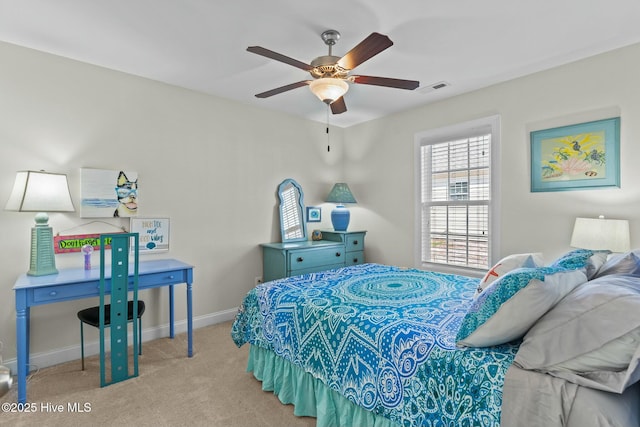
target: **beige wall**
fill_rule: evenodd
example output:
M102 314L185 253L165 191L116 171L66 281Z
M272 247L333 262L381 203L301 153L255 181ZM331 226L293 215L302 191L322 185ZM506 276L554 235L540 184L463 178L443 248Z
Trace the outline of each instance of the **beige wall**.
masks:
M277 185L288 176L297 179L305 191L305 202L318 206L340 174L342 129L333 129L331 133L331 152L327 153L327 139L324 125L186 90L133 76L6 44L0 44L0 192L0 258L2 265L0 272L0 341L4 342L4 360L15 358L15 313L12 287L16 277L28 270L30 235L34 214L3 211L17 171L31 169L67 173L73 200L78 211L80 196L80 167L138 171L139 176L140 216L170 217L171 223L170 253L147 255L142 258L176 257L194 265L194 314L197 326L218 320L214 315L234 309L262 273L261 254L257 243L279 240L278 222L275 215ZM32 308L32 354L73 347L69 353L78 357L79 329L76 312L94 302L85 300ZM143 323L144 330L168 323L166 291L153 290L141 295L150 302ZM50 222L55 232L78 233L74 227L91 222L94 218L81 218L76 213L51 213ZM77 254L56 255L58 267L81 266L82 256ZM176 320L185 320L184 286L177 288ZM101 223L85 227L102 231L114 231ZM109 219L111 223L128 226L128 220Z
M414 189L413 150L415 133L495 114L501 115L502 130L500 212L500 254L542 250L549 259L567 249L574 217L603 215L631 219L632 245L640 242L637 211L640 201L640 169L636 164L640 156L640 88L636 82L640 71L640 45L635 46L346 129L332 129L332 151L328 153L323 125L10 45L0 43L0 205L6 202L17 170L36 169L68 173L75 206L79 204L79 169L83 167L134 170L140 175L140 216L171 217L171 252L145 257L174 257L195 264L194 295L196 326L229 317L262 270L258 243L278 239L275 188L284 177L297 178L304 190L307 205L323 205L323 226L328 226L330 206L321 202L335 180L346 179L360 203L352 208L352 229L365 229L368 261L413 266ZM554 193L529 193L529 130L620 114L622 118L622 188ZM28 270L31 214L0 211L1 260L0 279L0 338L4 343L3 358L12 364L15 357L15 328L12 285L18 275ZM44 364L77 357L79 339L76 312L91 302L77 301L33 308L31 352ZM145 333L167 323L166 294L151 290L143 297L150 301L144 323ZM50 215L54 232L64 231L88 222L76 213ZM58 267L82 265L79 254L57 255ZM183 288L178 288L176 319L185 318Z
M637 79L640 74L640 44L629 47L440 102L346 129L345 179L351 184L365 209L357 217L358 227L370 230L367 240L369 258L394 264L413 265L414 256L414 135L424 131L497 114L501 115L500 192L497 196L500 203L500 243L499 254L503 255L527 251L542 251L548 260L567 250L575 216L622 218L630 220L632 246L640 244L640 184L640 86ZM530 193L530 176L529 131L608 117L621 115L621 188L560 192Z

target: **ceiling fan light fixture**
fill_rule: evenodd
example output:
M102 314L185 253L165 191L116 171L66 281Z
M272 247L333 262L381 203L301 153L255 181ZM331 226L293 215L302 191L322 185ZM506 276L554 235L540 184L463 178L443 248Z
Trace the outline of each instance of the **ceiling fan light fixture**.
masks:
M309 84L311 92L319 98L323 103L330 104L344 95L348 91L349 87L348 83L342 79L334 78L321 78L314 80Z

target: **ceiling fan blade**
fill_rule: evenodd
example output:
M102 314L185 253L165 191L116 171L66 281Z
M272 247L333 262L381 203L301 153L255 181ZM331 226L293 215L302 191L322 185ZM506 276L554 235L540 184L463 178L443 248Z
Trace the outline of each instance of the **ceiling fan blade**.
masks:
M350 71L367 60L393 45L393 43L388 36L374 32L357 45L341 58L336 64Z
M251 46L247 48L247 51L272 59L288 64L306 71L313 69L310 65L297 60L278 53L259 46Z
M391 78L382 77L366 76L358 75L360 76L351 76L351 80L355 83L381 86L395 88L403 89L412 90L416 89L419 85L419 81L407 80Z
M265 98L300 87L308 85L311 82L306 80L290 84L280 87L267 91L254 95L259 98Z
M330 104L332 114L339 114L343 113L347 111L347 108L344 99L344 97L340 97Z

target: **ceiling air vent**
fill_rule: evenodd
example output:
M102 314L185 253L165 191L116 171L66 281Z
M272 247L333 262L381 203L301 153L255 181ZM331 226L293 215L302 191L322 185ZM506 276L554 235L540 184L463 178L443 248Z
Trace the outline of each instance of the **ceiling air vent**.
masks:
M450 86L450 84L444 81L439 82L424 86L422 88L418 89L418 92L423 93L428 93L436 90L440 90L446 87Z

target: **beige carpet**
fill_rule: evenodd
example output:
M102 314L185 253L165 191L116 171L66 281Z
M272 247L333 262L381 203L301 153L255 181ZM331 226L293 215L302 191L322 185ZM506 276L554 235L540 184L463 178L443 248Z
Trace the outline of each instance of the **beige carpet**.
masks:
M99 388L99 368L97 355L86 359L86 370L81 372L79 360L44 369L32 375L28 383L28 401L36 412L20 414L0 412L0 426L83 426L94 425L117 426L216 426L232 427L257 426L279 427L288 426L315 426L315 418L295 417L292 405L282 405L273 393L262 391L261 384L246 369L248 346L237 349L230 337L231 321L194 330L194 358L186 358L186 334L177 335L173 341L167 338L143 343L143 354L140 358L139 377L105 387ZM16 383L0 402L15 402L17 395ZM88 403L88 412L69 412L68 407L75 404L82 409ZM50 412L58 404L65 409L61 412Z

